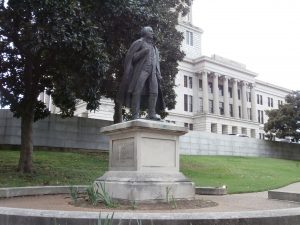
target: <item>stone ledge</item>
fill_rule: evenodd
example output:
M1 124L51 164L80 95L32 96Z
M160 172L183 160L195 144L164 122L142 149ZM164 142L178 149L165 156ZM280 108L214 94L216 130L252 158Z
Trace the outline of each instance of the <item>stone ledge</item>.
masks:
M188 129L185 127L183 127L164 122L148 120L144 119L136 119L138 120L134 120L121 123L115 124L101 128L100 132L108 135L109 134L113 132L114 132L127 129L141 129L160 130L166 132L176 133L182 135L188 132Z
M70 187L72 186L33 186L29 187L14 187L4 188L0 188L0 198L6 198L22 196L33 196L42 195L61 194L66 194L70 193ZM83 192L88 186L84 185L74 185L74 187L78 187L79 191L79 192Z
M227 187L197 187L195 188L196 194L201 195L226 195L227 193Z
M192 224L203 225L260 225L264 224L281 225L299 225L300 217L300 208L294 208L290 209L267 210L243 212L216 212L194 213L153 213L121 212L114 212L114 219L116 224L121 220L123 225L132 224L137 224L136 221L140 222L144 225L152 224L157 225L188 225ZM44 210L19 209L14 208L0 207L0 225L28 225L37 224L41 225L56 224L66 224L70 225L89 224L97 224L100 213L94 212L74 212L66 211ZM101 218L111 217L112 213L105 212L101 212Z

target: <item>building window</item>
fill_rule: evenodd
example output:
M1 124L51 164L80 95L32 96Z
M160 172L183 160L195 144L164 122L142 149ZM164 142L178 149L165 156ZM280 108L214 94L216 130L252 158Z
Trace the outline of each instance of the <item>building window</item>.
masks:
M251 92L247 92L247 101L250 102L251 102Z
M278 101L278 109L280 105L283 105L283 101L279 100Z
M209 113L213 113L213 100L209 100Z
M176 122L171 120L166 120L167 124L168 123L176 124Z
M263 99L261 94L260 97L260 105L263 105Z
M203 110L203 98L200 97L199 100L199 110L202 114Z
M213 92L213 86L212 82L208 82L208 92L211 93Z
M252 117L251 108L247 108L247 118L250 120L252 120Z
M232 98L232 87L229 87L228 90L230 98Z
M189 98L189 112L193 112L193 96L190 95Z
M219 85L218 87L219 91L219 96L224 96L224 90L223 85Z
M193 46L193 32L187 31L186 32L186 44L192 46Z
M257 104L263 105L263 100L262 95L257 94Z
M239 116L240 119L241 117L241 106L238 106Z
M223 102L219 102L219 107L220 115L224 115L224 103Z
M192 88L193 84L193 78L191 77L189 77L189 88L193 89Z
M184 94L184 111L188 111L188 95Z
M211 126L211 133L217 133L217 124L216 123L212 123Z
M268 105L269 107L273 107L273 98L269 97L268 98Z
M184 87L188 87L188 77L184 75Z
M262 110L258 110L258 122L262 124L264 124L264 111Z
M273 107L273 98L271 98L271 107Z
M238 89L238 100L242 99L241 98L241 91L242 90Z
M185 87L188 88L186 87L192 88L193 84L193 78L185 75L184 78L184 87Z
M229 104L229 112L231 117L233 117L233 104Z
M199 79L199 88L201 91L203 87L202 80L203 79Z
M188 128L189 130L193 130L193 124L185 123L184 122L184 127Z
M184 94L184 111L189 112L187 111L192 112L193 110L193 96Z
M228 134L228 126L226 125L222 125L222 134Z

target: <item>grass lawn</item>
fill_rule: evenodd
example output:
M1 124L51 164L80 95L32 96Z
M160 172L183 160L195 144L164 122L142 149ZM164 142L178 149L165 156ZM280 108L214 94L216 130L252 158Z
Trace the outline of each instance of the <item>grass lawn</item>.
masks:
M34 162L34 168L35 172L31 175L23 175L17 172L16 171L19 158L19 151L8 151L0 150L0 187L26 186L45 185L57 185L80 184L91 184L96 178L101 176L108 168L108 154L84 153L85 154L66 152L35 151L34 152L33 160Z
M218 186L227 185L229 193L255 192L278 188L294 182L300 181L300 161L296 161L276 159L252 157L236 157L214 156L181 156L181 171L194 182L197 186Z
M267 190L283 186L300 180L300 161L283 160L266 158L246 157L199 156L181 156L181 171L197 185L202 186L218 186L227 185L230 193L249 192ZM101 176L107 169L108 165L108 154L59 152L39 151L34 151L34 165L35 173L31 175L23 175L16 172L17 165L19 157L19 151L10 151L0 150L0 187L24 186L45 185L91 184L96 178Z

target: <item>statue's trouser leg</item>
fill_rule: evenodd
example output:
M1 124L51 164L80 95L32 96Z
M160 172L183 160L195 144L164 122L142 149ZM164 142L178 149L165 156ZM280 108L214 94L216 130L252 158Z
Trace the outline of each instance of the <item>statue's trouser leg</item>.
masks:
M141 95L139 94L133 94L132 99L132 104L131 108L132 114L133 119L138 119L139 117L140 107L140 103Z
M138 119L139 117L140 109L141 99L141 95L146 81L149 76L149 73L142 71L140 76L138 80L137 79L137 84L134 91L132 95L131 106L131 108L133 119Z
M151 119L158 119L160 118L156 117L156 108L157 96L159 95L155 94L151 94L149 95L148 104L148 117Z

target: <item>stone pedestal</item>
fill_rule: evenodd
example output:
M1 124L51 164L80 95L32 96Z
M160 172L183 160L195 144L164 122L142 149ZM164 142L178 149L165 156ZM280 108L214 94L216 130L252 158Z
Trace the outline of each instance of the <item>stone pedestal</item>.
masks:
M110 137L109 171L95 181L96 186L100 187L99 183L103 184L106 190L112 198L131 201L165 201L169 198L180 199L193 199L195 192L194 185L183 174L179 172L179 136L187 132L186 128L173 125L163 122L159 122L139 119L102 128L100 131Z

